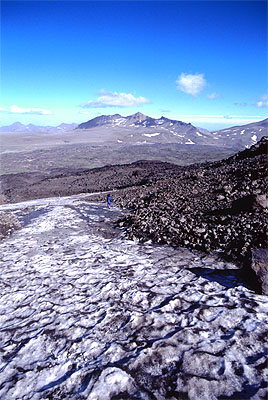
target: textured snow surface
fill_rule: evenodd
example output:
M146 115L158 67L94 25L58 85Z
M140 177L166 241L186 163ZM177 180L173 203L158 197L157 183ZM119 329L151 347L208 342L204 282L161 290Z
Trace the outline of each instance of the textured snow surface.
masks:
M219 272L237 273L236 265L221 261L217 257L187 250L149 244L140 244L124 239L123 233L114 230L108 221L121 213L115 208L108 210L102 205L83 202L81 195L67 198L40 200L13 205L0 206L0 210L9 209L24 221L24 227L1 242L0 319L0 400L24 399L95 399L160 399L263 399L267 398L267 297L257 295L237 282L228 285L228 279L208 279L195 272L217 268Z

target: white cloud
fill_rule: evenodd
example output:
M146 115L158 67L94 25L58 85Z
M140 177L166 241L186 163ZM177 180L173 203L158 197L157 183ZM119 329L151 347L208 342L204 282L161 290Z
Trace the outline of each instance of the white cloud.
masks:
M264 94L266 95L263 95L259 101L255 104L257 107L262 108L268 107L268 94Z
M22 108L15 105L12 105L10 108L10 113L27 114L45 115L48 115L53 113L49 110L38 108Z
M181 73L176 82L177 84L177 89L189 94L195 97L203 90L206 85L207 84L203 74L191 74Z
M208 94L207 97L208 98L213 100L214 99L220 96L219 95L219 94L215 92Z
M257 107L261 108L268 107L268 100L264 100L266 101L258 101L256 104Z
M107 92L103 89L98 93L102 95L95 100L90 100L86 103L81 104L80 107L87 108L99 108L114 107L118 107L122 108L125 107L138 106L144 104L148 104L151 102L144 97L140 96L135 98L132 94L121 93L117 92L112 92L114 93Z

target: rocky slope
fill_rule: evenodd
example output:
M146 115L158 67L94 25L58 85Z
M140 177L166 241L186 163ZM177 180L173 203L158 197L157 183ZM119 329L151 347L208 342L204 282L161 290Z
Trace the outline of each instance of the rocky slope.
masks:
M211 163L182 170L177 170L173 177L167 177L149 185L133 189L127 189L114 195L115 202L122 207L130 208L134 211L119 223L126 228L130 238L136 238L142 241L150 240L160 243L165 243L175 246L184 246L208 252L217 250L227 257L244 262L250 258L252 248L262 248L267 246L266 226L267 226L267 136L250 149L242 152L221 162Z
M132 187L144 185L149 185L168 176L170 177L177 174L177 171L189 167L180 167L169 163L154 161L139 161L131 164L121 165L112 165L85 171L65 170L54 170L49 174L44 174L42 179L41 173L30 174L25 173L21 174L7 175L1 177L2 189L2 194L9 202L17 202L31 199L35 199L60 195L65 196L82 193L88 193Z

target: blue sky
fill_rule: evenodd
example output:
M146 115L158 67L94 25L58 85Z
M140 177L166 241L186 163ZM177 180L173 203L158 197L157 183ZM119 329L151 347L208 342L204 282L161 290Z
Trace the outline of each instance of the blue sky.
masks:
M66 1L2 1L1 8L1 83L0 126L17 122L45 125L56 125L62 122L82 122L102 114L116 114L129 115L138 111L154 117L167 116L210 129L216 129L263 119L268 115L267 68L267 6L265 1L162 1L114 2Z

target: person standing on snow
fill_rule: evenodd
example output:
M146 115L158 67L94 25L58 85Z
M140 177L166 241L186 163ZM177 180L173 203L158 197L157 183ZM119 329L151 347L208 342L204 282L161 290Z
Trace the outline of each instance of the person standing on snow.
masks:
M112 199L111 195L109 194L107 194L107 207L110 208L111 207Z

